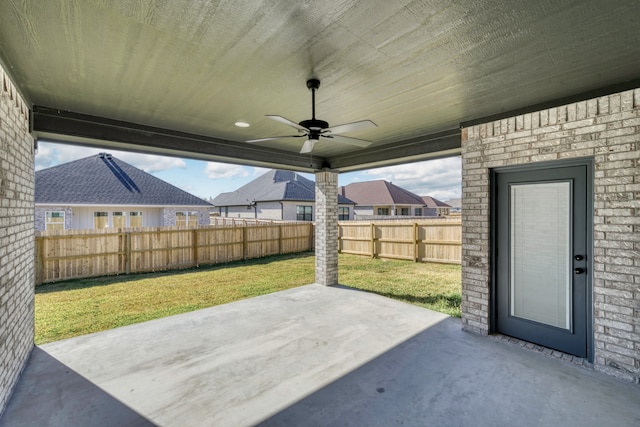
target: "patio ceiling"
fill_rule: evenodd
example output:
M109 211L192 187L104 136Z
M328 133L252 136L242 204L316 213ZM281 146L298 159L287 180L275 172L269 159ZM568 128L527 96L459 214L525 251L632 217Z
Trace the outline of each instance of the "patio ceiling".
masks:
M509 0L437 1L414 0L250 1L205 1L21 0L0 1L0 59L34 109L33 126L39 138L220 161L310 171L326 167L346 171L457 154L460 150L460 124L581 99L640 85L640 3L636 0L608 2L600 0L552 1ZM311 117L311 96L304 83L310 76L322 80L317 96L317 116L333 125L369 119L379 127L347 135L373 141L367 148L327 143L317 145L312 156L298 154L302 140L277 140L255 145L244 140L291 133L293 129L265 117L265 113L281 115L297 122ZM235 127L235 121L249 122L250 128Z

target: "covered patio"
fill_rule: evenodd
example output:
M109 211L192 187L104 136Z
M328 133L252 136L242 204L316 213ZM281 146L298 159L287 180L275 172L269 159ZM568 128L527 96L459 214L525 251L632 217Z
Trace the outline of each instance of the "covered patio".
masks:
M21 0L0 2L0 390L0 424L37 422L52 425L151 423L170 425L233 423L314 424L494 424L505 419L531 425L638 425L640 369L640 222L640 41L638 0L553 2L486 0L435 3L418 0L203 2ZM34 157L40 140L313 173L316 179L316 285L200 312L34 348ZM338 288L337 183L339 173L447 157L462 157L462 321L457 321L382 298ZM547 188L549 169L555 176L569 165L575 173L560 179L568 214L560 218L569 228L545 241L555 244L564 235L557 291L543 294L552 302L523 297L522 304L539 303L535 308L562 307L562 324L522 313L511 300L508 227L508 184ZM558 350L566 337L575 338L570 349L581 366L532 352L482 336L502 333ZM559 211L553 208L523 222L522 237ZM532 295L542 295L536 285L557 283L544 277L526 282ZM307 88L316 79L322 82L316 104ZM530 263L535 271L547 272L549 263ZM583 366L629 381L623 384Z
M413 426L436 425L603 426L637 426L640 422L640 390L632 384L612 378L557 353L532 352L516 344L463 332L458 319L373 294L337 286L310 285L203 310L39 346L33 352L0 425L18 427L39 425L74 426L162 426L322 425Z

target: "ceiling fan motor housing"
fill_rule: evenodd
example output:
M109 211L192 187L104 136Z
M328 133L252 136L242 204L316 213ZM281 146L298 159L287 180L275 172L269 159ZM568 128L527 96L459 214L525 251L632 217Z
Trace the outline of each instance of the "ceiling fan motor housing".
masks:
M322 120L314 119L307 119L309 120L304 120L300 122L299 121L299 125L306 128L310 130L322 130L328 128L329 126L328 122Z

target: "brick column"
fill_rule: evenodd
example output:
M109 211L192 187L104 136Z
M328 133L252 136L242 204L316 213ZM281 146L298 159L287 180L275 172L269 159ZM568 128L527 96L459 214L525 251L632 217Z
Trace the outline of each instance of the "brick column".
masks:
M331 171L322 171L316 173L315 199L316 203L315 212L315 271L316 283L329 286L338 284L338 193L337 181L338 173Z
M22 98L0 62L0 239L0 417L33 347L34 335L34 189L33 137L30 133L29 120L29 107Z

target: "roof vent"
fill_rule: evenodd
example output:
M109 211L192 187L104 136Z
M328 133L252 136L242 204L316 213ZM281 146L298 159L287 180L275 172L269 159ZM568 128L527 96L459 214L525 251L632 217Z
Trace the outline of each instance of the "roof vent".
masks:
M99 154L99 158L104 159L106 159L105 158L109 160L112 159L112 155L110 153L102 152L100 153Z
M99 158L105 158L105 157L107 153L103 152L102 152L100 153L99 154Z

